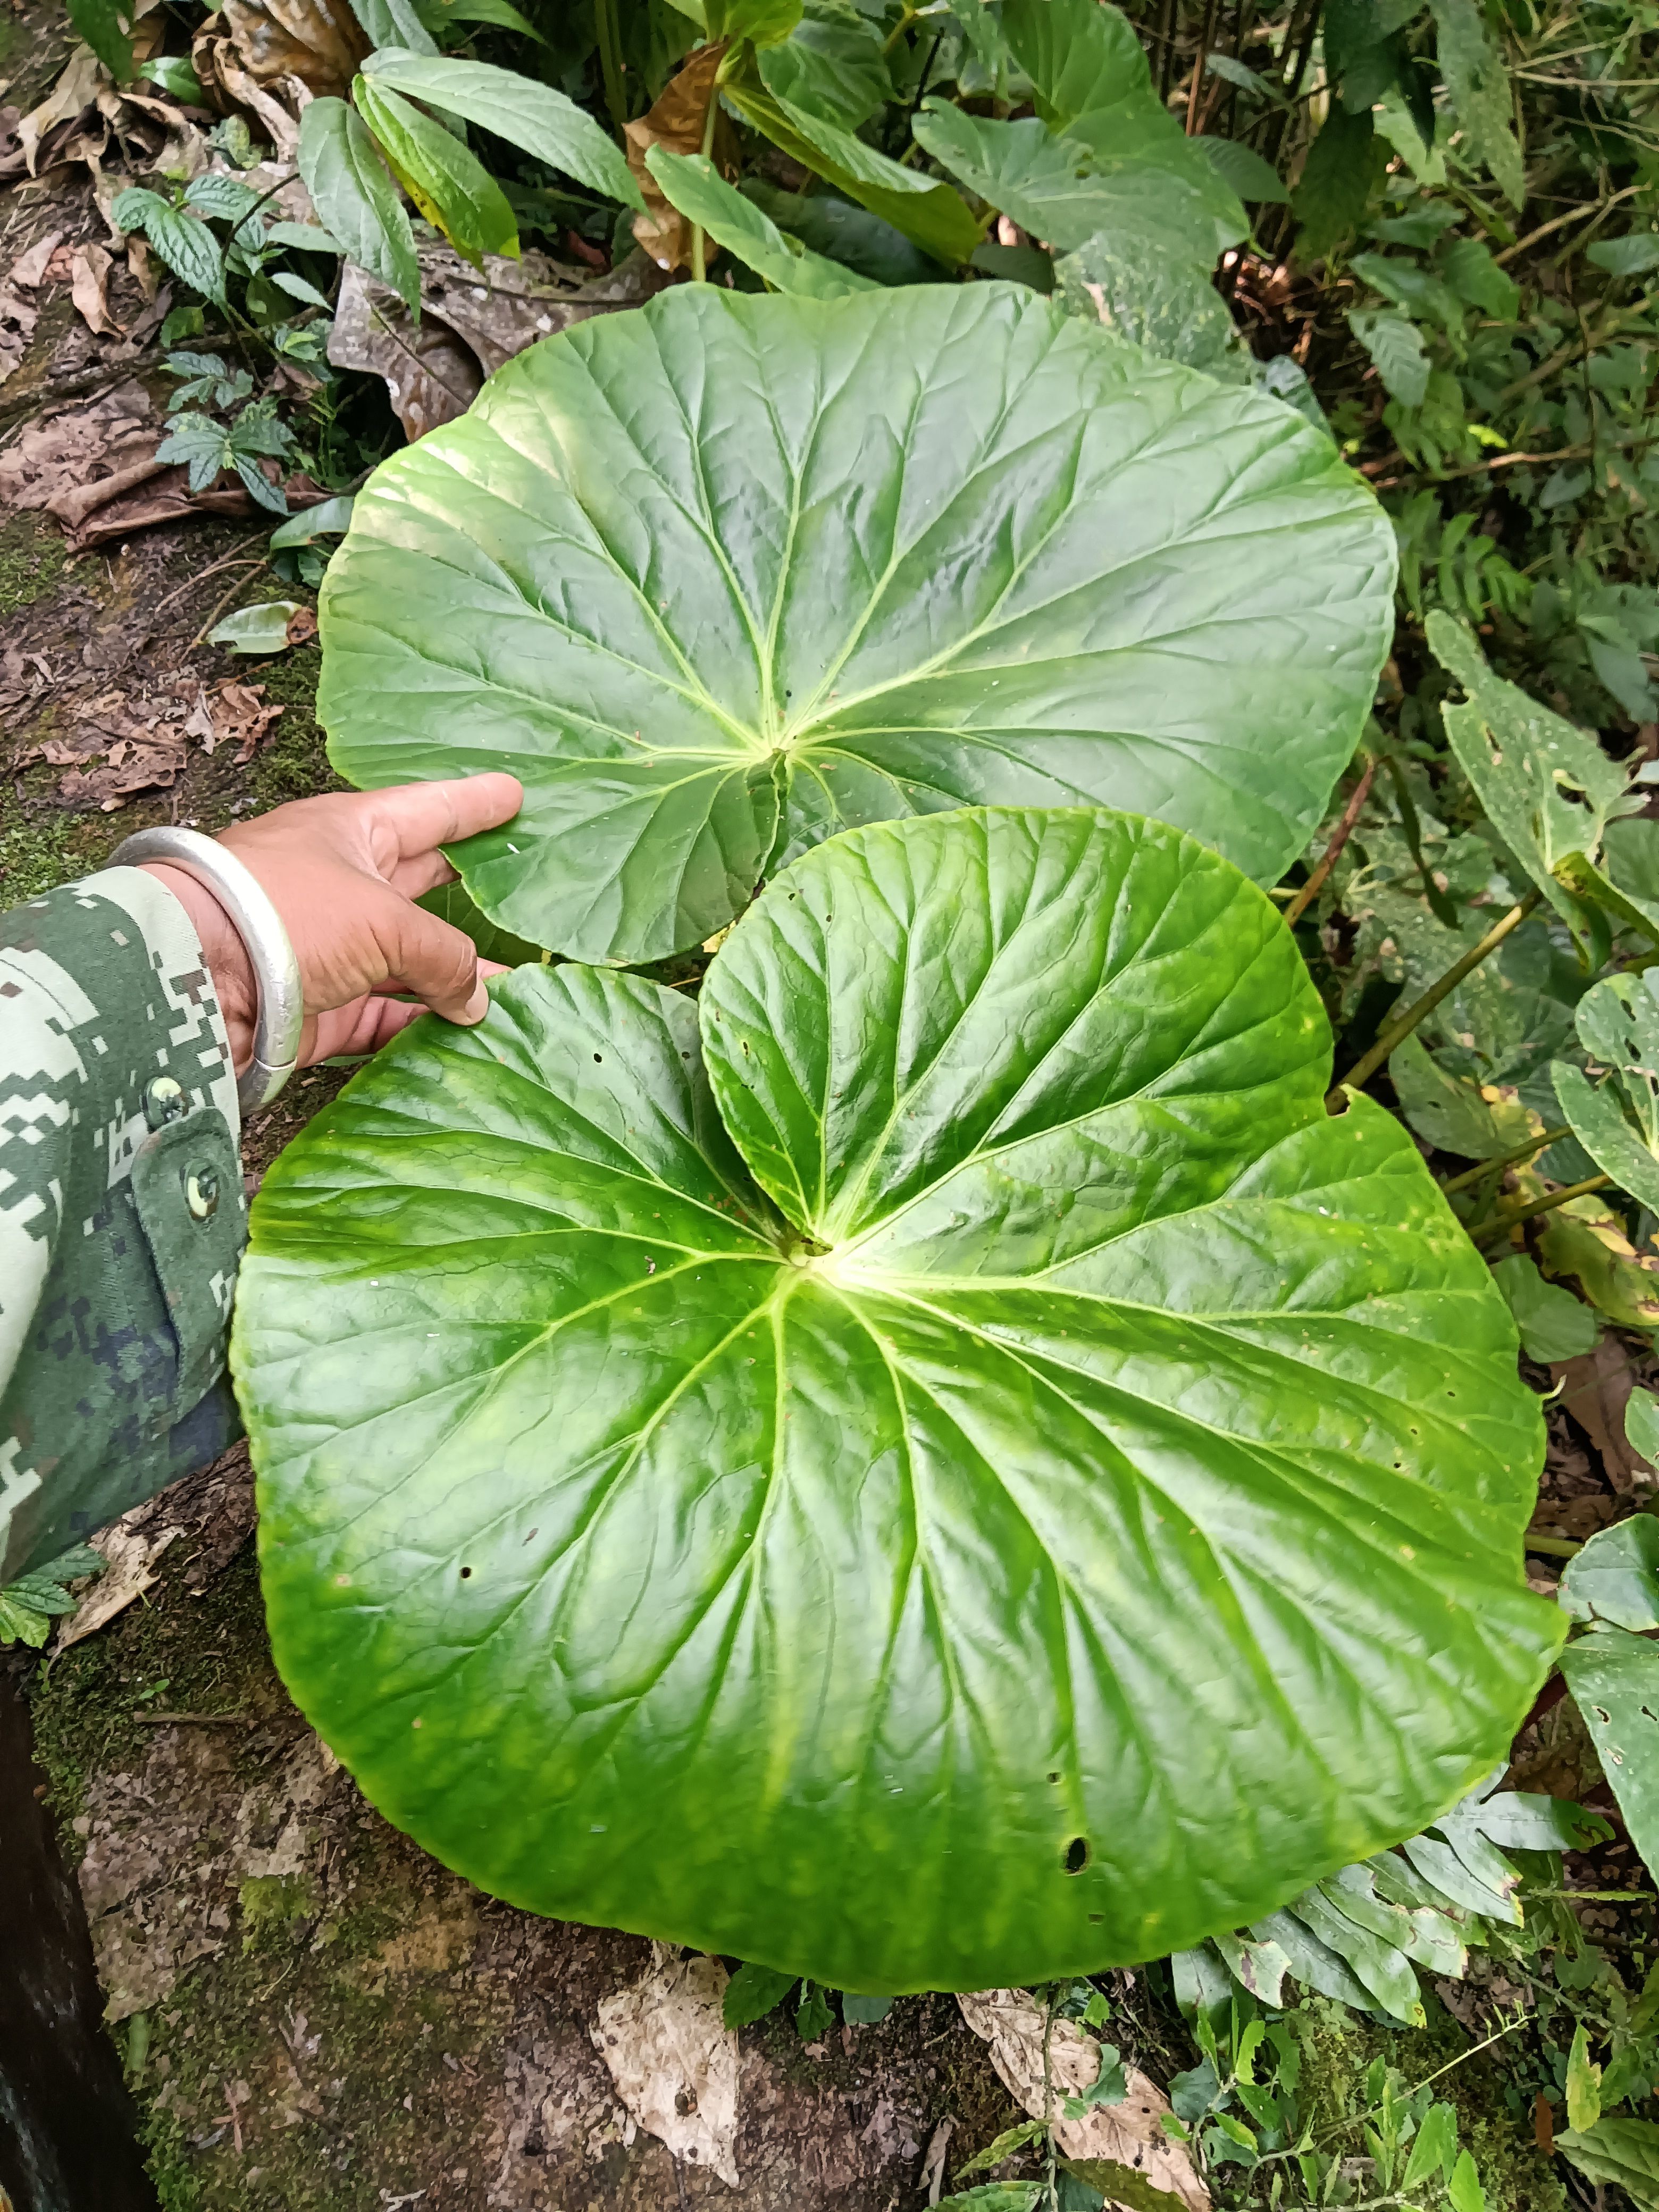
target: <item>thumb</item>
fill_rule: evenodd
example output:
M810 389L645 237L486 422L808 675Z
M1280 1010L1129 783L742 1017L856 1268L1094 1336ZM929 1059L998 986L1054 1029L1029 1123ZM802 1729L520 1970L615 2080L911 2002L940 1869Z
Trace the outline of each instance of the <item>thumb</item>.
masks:
M464 933L388 890L381 925L376 931L388 975L444 1019L470 1025L482 1020L489 1007L488 994L475 946Z

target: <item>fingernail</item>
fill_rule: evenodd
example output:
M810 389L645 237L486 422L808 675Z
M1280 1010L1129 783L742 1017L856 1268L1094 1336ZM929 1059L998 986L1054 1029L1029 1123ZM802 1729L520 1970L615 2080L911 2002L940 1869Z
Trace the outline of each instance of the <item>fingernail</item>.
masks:
M483 1018L489 1008L489 998L486 982L480 977L460 1018L466 1024L476 1024Z

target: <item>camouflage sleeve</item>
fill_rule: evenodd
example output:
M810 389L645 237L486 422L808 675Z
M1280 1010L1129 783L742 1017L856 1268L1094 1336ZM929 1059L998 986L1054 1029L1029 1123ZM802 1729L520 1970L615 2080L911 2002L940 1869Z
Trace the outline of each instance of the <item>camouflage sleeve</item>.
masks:
M224 1029L200 946L183 907L150 875L118 867L60 888L0 916L0 1586L62 1551L222 1449L238 1431L225 1369L227 1326L246 1228L235 1082Z

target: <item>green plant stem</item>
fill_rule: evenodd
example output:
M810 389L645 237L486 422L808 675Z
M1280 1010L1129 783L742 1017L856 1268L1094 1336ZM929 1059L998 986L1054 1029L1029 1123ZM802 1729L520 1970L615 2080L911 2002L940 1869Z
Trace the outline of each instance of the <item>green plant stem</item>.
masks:
M1475 1184L1489 1175L1528 1158L1572 1133L1570 1127L1563 1124L1461 1173L1441 1186L1443 1194L1450 1194Z
M1614 194L1598 206L1582 206L1571 209L1540 226L1495 256L1497 265L1504 266L1528 249L1560 229L1592 215L1609 210L1643 188L1638 185L1632 185Z
M1566 1559L1575 1557L1584 1547L1581 1541L1541 1535L1528 1532L1523 1539L1523 1549L1538 1554Z
M1373 757L1369 761L1319 863L1285 910L1284 918L1287 925L1293 926L1322 888L1353 830L1376 774L1376 760Z
M701 226L693 224L690 239L691 275L695 283L707 282L705 234ZM719 111L718 80L711 90L703 129L700 150L705 159L711 156Z
M1381 1034L1370 1049L1352 1066L1334 1088L1358 1090L1382 1066L1396 1046L1518 927L1540 903L1543 892L1535 887L1502 918L1473 948L1453 964L1427 991Z
M1520 1223L1552 1211L1578 1197L1588 1194L1611 1184L1613 1178L1603 1172L1516 1207L1501 1210L1468 1230L1471 1239L1481 1239L1497 1231L1506 1230Z
M1647 312L1644 307L1613 316L1584 339L1571 342L1499 394L1490 411L1495 414L1581 356L1591 352L1626 329L1644 322Z
M623 67L615 13L615 0L594 0L594 18L606 104L613 128L620 139L623 135L628 118Z
M884 58L893 52L915 20L919 11L908 4L908 0L905 0L902 15L898 24L884 42L882 51Z

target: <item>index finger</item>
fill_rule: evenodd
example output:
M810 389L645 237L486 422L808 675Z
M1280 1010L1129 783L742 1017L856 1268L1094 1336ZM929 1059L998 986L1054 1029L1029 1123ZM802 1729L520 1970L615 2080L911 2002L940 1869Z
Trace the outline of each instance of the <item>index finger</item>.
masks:
M425 854L441 845L459 842L510 820L523 805L523 789L518 780L507 773L491 771L474 776L410 784L382 789L373 795L380 823L392 833L400 859Z

